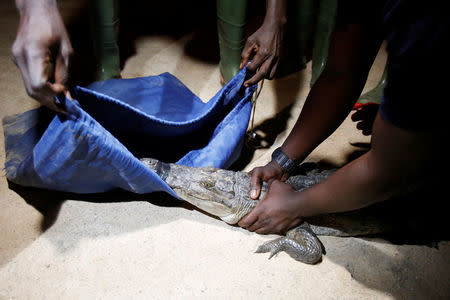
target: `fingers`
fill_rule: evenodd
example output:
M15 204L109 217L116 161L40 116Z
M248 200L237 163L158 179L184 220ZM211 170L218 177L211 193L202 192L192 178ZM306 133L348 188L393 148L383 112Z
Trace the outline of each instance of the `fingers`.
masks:
M274 232L274 230L271 225L271 219L267 217L268 218L258 218L258 220L253 224L249 227L246 229L252 232L256 232L262 234L268 234Z
M270 217L266 217L258 216L256 220L251 224L245 227L246 226L240 226L242 227L249 231L258 233L259 234L286 234L287 231L292 228L300 224L302 220L298 219L297 219L289 223L287 226L283 223L277 225L273 224L273 223Z
M254 224L258 219L259 212L258 208L258 204L257 206L239 221L238 224L241 227L246 228L246 229Z
M278 57L274 62L271 67L270 75L269 75L268 79L272 80L275 76L275 75L277 68L279 60Z
M238 224L240 227L244 228L249 231L263 234L274 233L275 229L271 225L271 219L268 217L264 217L263 210L258 204L254 209L239 221Z
M244 82L244 86L249 86L257 83L264 78L267 77L267 73L268 73L271 66L271 64L272 60L270 59L268 60L266 60L257 71L256 74L246 81ZM248 66L253 63L253 61L248 65Z
M277 179L285 180L288 178L288 174L283 174L283 172L276 162L272 161L263 167L257 167L253 169L249 172L250 177L250 197L253 199L257 199L260 197L261 187L262 181L266 181L270 187L272 180Z
M29 96L40 102L40 103L57 112L64 112L61 106L55 101L54 96L67 92L65 85L67 69L68 60L61 55L56 61L56 67L51 60L51 54L48 48L36 44L25 47L21 47L17 44L13 46L13 60L19 68L23 79L26 90ZM48 82L50 78L55 78L55 83ZM58 74L55 74L55 68L58 69Z
M49 82L49 78L54 77L55 73L55 66L51 61L49 50L37 49L32 49L27 52L27 64L29 77L28 90L30 96L34 98L49 108L57 112L64 112L61 106L55 101L54 97L66 91L66 88L64 84L57 82L53 83Z
M70 93L69 90L66 90L65 93L64 92L66 98L70 100L73 100L73 98Z
M65 86L68 80L68 75L69 61L71 53L69 50L65 49L61 49L57 56L54 71L54 77L55 83L57 83L61 84Z
M65 93L66 89L64 85L58 84L52 84L48 82L46 82L42 87L37 90L37 93L39 93L39 102L46 106L50 109L56 112L62 113L66 112L62 106L55 100L55 96Z
M253 199L258 199L259 195L260 197L261 187L261 183L263 175L261 168L256 168L250 172L251 177L250 182L250 197Z
M256 212L250 215L250 212L247 220L245 216L238 224L241 227L251 232L255 232L261 234L286 234L287 230L299 224L301 220L296 220L292 222L287 226L283 223L279 224L275 224L269 216L266 216L261 212L255 208L252 212L254 211Z
M244 81L244 86L248 87L247 86L255 84L264 78L269 71L273 57L269 54L269 50L265 47L261 48L254 42L250 40L246 45L245 49L242 53L242 58L241 67L245 66L246 63L248 71L253 71L257 70L255 75L245 82ZM253 53L256 53L253 57L251 62L247 64L248 61Z
M52 89L56 95L64 94L67 99L73 100L68 90L66 85L68 81L68 74L69 64L70 58L73 52L71 46L72 45L66 45L61 47L61 51L59 52L57 57L56 62L54 73L55 83L51 84Z
M258 48L258 46L253 42L249 40L248 40L241 54L241 60L240 69L241 69L246 65L250 58L253 52L257 52Z
M247 64L247 69L251 71L254 71L261 67L262 65L270 56L268 49L265 47L256 47L255 50L255 54L253 57L251 62Z

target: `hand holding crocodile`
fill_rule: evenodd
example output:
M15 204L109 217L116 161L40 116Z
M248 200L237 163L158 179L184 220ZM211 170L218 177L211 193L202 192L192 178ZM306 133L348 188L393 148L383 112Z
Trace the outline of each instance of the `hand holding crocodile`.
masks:
M259 201L255 208L239 221L238 225L250 231L262 234L285 234L290 229L300 224L302 220L301 212L299 208L299 200L296 196L297 192L289 185L277 180L273 180L266 195Z

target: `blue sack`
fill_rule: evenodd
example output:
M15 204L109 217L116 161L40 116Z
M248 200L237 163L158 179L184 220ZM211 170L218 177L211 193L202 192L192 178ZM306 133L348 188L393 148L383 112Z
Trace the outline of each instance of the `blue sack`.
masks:
M245 67L211 99L205 104L176 78L167 72L157 76L129 79L114 79L94 83L86 88L76 87L73 92L74 100L62 99L68 114L56 114L43 107L3 119L6 154L6 175L9 180L20 185L77 193L97 193L119 188L137 193L164 191L177 197L173 191L161 178L139 161L140 157L153 157L163 161L198 167L207 166L227 168L239 157L251 110L251 97L257 86L243 88L246 72Z

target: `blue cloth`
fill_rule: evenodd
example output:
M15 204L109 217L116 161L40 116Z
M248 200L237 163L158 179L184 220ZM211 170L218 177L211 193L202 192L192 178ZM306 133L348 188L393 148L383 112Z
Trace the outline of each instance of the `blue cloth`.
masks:
M207 166L228 168L240 154L251 111L251 96L257 86L242 88L246 73L245 67L211 99L205 104L176 78L167 72L158 76L129 79L115 79L94 83L86 88L76 87L73 93L75 101L62 99L68 114L55 114L44 107L17 115L4 118L3 123L5 135L6 161L6 175L9 180L20 185L78 193L97 193L119 188L137 193L164 191L176 196L173 190L155 173L139 161L139 157L152 157L168 162L174 162L190 166Z

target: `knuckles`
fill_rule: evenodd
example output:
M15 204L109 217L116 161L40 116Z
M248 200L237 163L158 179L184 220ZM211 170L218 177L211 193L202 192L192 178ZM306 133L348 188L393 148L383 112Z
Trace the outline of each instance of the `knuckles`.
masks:
M72 47L69 42L69 44L68 44L63 47L61 47L61 53L64 58L69 58L73 56L74 52L74 51Z
M46 84L46 82L43 77L35 79L30 82L30 89L32 90L33 96L38 96L39 94L39 92L43 90Z
M270 53L269 49L265 47L261 47L259 51L260 54L262 54L260 55L266 59L270 56Z
M23 43L22 43L18 40L16 40L13 44L11 49L12 57L13 62L17 65L21 57L23 57L24 50Z

